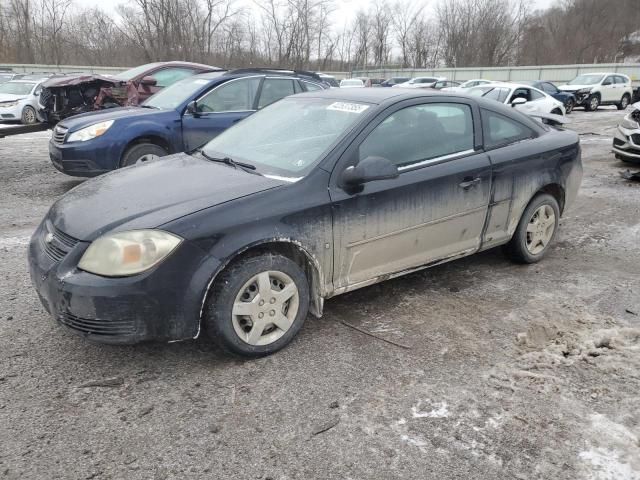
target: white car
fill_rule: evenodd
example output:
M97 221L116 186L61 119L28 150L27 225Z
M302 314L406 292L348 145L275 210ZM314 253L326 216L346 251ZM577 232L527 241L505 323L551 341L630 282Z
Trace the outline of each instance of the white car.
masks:
M45 79L38 80L13 80L0 85L0 121L19 121L23 124L28 125L37 123L39 120L37 115L38 99L41 89L41 84Z
M440 81L445 81L447 77L417 77L413 78L407 82L402 83L393 85L392 88L430 88L436 83Z
M340 88L364 88L365 86L363 81L359 79L342 79L340 83Z
M488 84L493 82L491 80L481 79L473 79L465 82L458 86L454 87L448 87L443 89L443 91L447 91L454 92L452 91L463 92L470 88Z
M589 73L580 75L565 85L558 86L559 90L572 93L576 96L577 101L576 106L584 106L586 111L594 111L601 105L616 105L619 110L625 110L630 103L633 96L633 91L630 78L628 76L616 73Z
M542 91L528 85L509 83L492 82L492 83L468 89L466 93L473 96L480 96L498 101L522 110L526 113L533 113L538 112L559 115L565 115L566 111L564 105L559 101Z
M622 161L629 162L640 163L640 102L632 104L632 111L626 115L614 133L613 146L613 151L616 157Z

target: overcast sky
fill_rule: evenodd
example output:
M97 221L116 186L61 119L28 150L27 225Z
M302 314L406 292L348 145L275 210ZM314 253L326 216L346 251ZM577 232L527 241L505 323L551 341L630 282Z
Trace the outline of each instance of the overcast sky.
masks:
M337 10L334 19L340 19L341 26L344 21L349 21L358 10L362 9L366 10L373 0L337 0L336 3ZM126 0L101 0L97 3L96 0L74 0L76 4L82 7L91 7L97 5L107 12L111 12L115 11L117 5L124 3L133 3ZM531 4L536 8L546 8L557 0L531 0ZM238 4L252 4L251 0L238 0ZM435 5L439 0L427 1L427 5Z

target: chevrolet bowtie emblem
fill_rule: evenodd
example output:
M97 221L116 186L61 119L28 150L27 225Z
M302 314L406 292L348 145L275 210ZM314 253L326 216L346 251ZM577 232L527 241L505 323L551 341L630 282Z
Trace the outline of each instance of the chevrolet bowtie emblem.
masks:
M52 233L48 232L45 236L44 241L48 244L50 244L53 240L54 237Z

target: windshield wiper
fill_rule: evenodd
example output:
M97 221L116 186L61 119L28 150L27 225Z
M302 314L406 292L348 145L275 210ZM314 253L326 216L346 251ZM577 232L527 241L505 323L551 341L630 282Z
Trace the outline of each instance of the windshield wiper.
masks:
M245 169L252 170L256 170L256 167L254 165L242 162L236 161L231 158L227 156L220 158L214 157L207 154L202 150L198 151L202 156L208 160L223 163L236 168L240 167Z
M141 108L156 109L158 108L150 105L142 104L144 105L140 105Z

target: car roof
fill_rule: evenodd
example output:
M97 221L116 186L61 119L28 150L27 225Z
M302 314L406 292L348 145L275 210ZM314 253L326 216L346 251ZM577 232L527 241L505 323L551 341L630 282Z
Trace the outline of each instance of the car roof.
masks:
M27 79L27 80L22 79L12 80L6 83L18 83L35 84L41 82L46 79L40 78L42 79L35 79L31 80Z
M362 89L331 89L297 94L296 96L333 99L346 101L361 102L375 104L381 104L391 99L404 100L419 97L426 97L459 98L460 94L444 92L433 90L409 89L369 88Z

